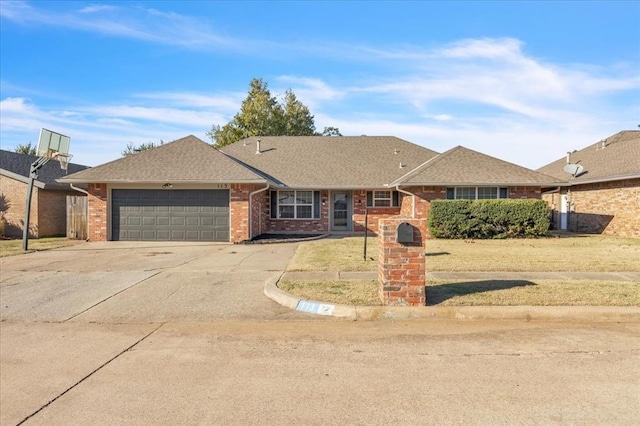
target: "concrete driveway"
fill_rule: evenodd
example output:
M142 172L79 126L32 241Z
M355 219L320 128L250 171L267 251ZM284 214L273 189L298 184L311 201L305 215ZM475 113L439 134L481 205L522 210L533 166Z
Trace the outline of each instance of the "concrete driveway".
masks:
M106 242L88 244L0 259L0 320L13 321L125 323L142 323L176 321L205 321L227 319L285 319L297 315L264 296L263 290L266 280L277 280L286 267L297 247L296 243L260 245L237 245L209 243L181 243Z

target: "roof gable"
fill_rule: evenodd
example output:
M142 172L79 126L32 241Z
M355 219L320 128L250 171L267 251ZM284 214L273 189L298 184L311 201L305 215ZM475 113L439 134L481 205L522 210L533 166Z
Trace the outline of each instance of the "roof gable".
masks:
M545 173L570 183L584 183L595 181L617 180L632 177L640 177L640 130L630 130L620 132L605 139L580 150L570 153L570 163L579 164L584 168L581 174L574 176L564 171L564 166L568 163L565 156L538 169L538 171Z
M4 150L0 150L0 171L2 174L27 183L29 179L31 166L39 157L37 156L22 154ZM67 176L67 174L72 174L88 168L87 166L69 162L67 171L61 169L59 162L54 160L47 163L38 170L38 176L36 180L36 185L42 188L49 187L63 187L68 189L68 185L61 185L56 182L57 179Z
M461 146L457 146L425 163L393 183L393 185L497 185L520 186L538 186L547 184L560 183L557 179L512 163L507 162L499 159Z
M269 177L274 181L293 188L334 188L372 188L384 186L436 155L436 152L396 137L384 136L333 137L321 136L270 136L248 138L222 148L224 153ZM260 140L260 153L256 153L257 149L257 140Z
M60 181L89 183L132 182L140 183L177 182L197 182L252 183L265 182L265 180L251 171L226 156L195 136L191 135L149 150L126 156L105 164L66 177Z

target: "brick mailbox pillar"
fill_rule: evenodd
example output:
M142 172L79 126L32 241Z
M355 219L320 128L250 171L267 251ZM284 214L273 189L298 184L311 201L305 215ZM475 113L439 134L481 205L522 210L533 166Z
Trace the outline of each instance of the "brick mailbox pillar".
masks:
M379 250L378 279L379 285L379 295L384 305L389 306L426 306L425 279L425 252L424 245L426 234L426 219L391 218L379 220Z

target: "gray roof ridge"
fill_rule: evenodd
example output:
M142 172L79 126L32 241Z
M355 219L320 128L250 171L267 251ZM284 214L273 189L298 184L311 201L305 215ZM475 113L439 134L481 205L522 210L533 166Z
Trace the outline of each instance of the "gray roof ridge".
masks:
M439 153L421 164L394 181L387 185L388 186L393 187L401 185L403 182L417 174L423 170L427 167L435 163L441 157L447 153Z
M226 157L243 167L247 169L258 176L264 179L269 183L275 186L285 186L285 184L272 176L266 173L265 173L258 169L251 166L227 153L220 149L215 149Z

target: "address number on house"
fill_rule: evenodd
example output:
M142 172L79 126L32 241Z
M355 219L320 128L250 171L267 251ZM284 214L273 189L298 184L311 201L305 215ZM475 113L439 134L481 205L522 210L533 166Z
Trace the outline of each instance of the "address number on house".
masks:
M224 184L219 184L215 185L215 188L218 189L227 189L229 188L229 184L223 183Z

